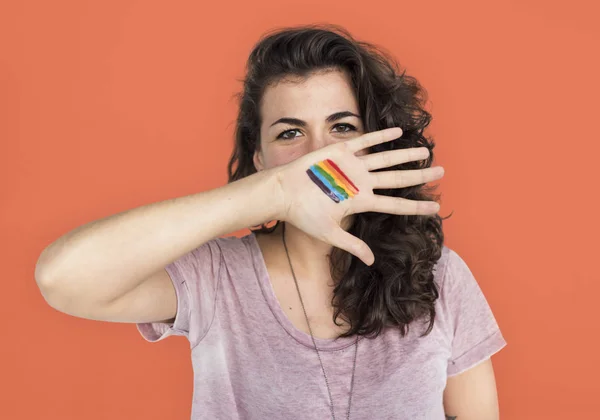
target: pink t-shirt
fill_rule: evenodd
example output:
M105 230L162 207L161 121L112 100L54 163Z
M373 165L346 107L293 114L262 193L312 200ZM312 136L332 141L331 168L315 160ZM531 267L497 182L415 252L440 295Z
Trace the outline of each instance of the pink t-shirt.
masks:
M328 391L311 336L295 327L279 305L254 233L239 238L234 236L212 239L165 267L175 286L178 306L174 323L141 323L136 326L146 341L157 342L171 335L185 336L190 343L194 380L191 419L248 420L294 419L313 420L331 419ZM435 302L437 312L433 330L422 339L417 336L426 329L426 323L411 323L408 336L402 338L397 329L387 328L377 339L359 338L350 419L377 419L444 420L443 395L447 377L459 374L490 357L506 345L496 320L477 282L466 264L457 253L444 246L441 258L435 265L435 280L440 287L440 298ZM355 337L337 340L315 338L328 379L337 419L345 419L353 364Z

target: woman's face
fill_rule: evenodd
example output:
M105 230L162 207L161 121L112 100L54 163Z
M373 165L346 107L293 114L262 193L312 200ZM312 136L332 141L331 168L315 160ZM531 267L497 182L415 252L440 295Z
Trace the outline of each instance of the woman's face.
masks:
M358 105L347 74L338 70L325 73L314 74L304 81L290 83L285 80L273 86L266 87L261 106L262 124L260 128L261 140L261 151L254 154L254 163L258 171L285 164L313 151L334 143L348 140L364 133L362 120L359 115ZM361 150L356 156L366 154L366 150Z

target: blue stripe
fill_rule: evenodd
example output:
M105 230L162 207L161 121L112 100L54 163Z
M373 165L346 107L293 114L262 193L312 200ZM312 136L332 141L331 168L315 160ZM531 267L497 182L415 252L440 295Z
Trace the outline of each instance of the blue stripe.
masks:
M341 201L345 200L345 198L337 192L330 182L317 171L313 169L315 165L311 166L311 168L314 175L321 180L326 187L337 196L340 200Z

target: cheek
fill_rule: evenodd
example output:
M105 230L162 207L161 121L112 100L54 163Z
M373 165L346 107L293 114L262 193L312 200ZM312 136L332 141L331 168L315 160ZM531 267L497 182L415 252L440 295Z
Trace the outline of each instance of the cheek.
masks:
M291 147L286 150L286 148L283 148L276 151L272 151L267 159L269 167L274 167L283 165L293 161L307 153L300 148L291 148Z

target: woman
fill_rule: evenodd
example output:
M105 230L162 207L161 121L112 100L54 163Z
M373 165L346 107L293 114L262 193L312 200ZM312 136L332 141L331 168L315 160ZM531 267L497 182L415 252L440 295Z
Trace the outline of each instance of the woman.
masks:
M235 146L229 165L229 182L227 186L134 209L87 225L63 237L41 254L35 277L48 303L71 315L116 322L135 322L144 339L154 343L172 335L184 335L190 342L194 375L193 419L438 419L498 419L497 394L490 357L506 345L493 314L466 263L443 243L442 219L424 184L443 177L441 168L430 168L434 143L422 134L432 118L422 107L424 92L415 79L397 72L392 59L337 26L308 26L284 29L265 35L250 54L240 105ZM249 226L260 228L243 237L221 236Z

